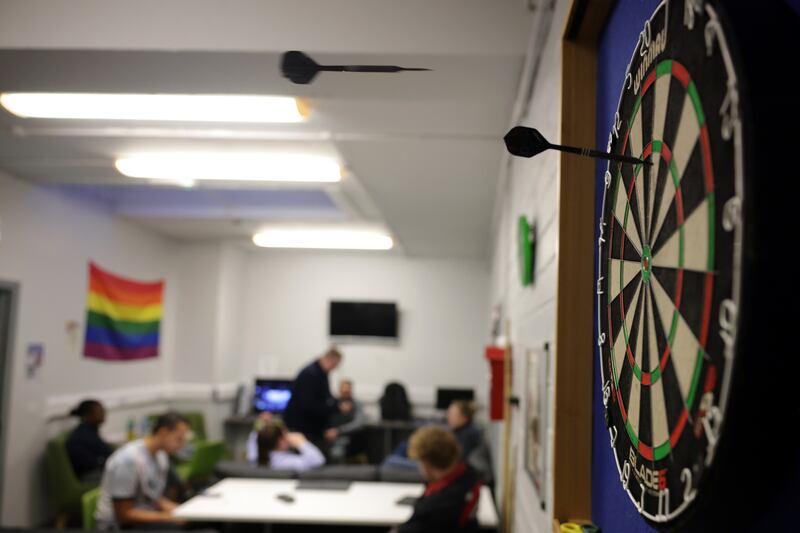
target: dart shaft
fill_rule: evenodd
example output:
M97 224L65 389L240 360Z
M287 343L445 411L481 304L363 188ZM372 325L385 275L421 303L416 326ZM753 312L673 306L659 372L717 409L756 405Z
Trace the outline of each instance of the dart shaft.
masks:
M317 68L322 71L349 72L361 72L384 73L392 73L406 71L427 71L431 69L423 68L411 68L395 66L377 65L321 65Z
M648 164L650 163L640 159L624 155L608 153L591 149L557 145L552 144L551 147L560 151L585 156L633 164Z
M352 65L344 67L344 71L349 72L386 72L391 73L398 72L404 69L400 67L394 66L366 65Z

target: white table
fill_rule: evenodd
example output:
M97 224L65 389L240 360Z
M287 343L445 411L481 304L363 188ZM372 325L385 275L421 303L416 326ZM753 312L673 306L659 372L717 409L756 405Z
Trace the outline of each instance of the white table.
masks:
M175 510L175 516L190 521L329 524L336 525L391 526L405 522L412 514L412 506L398 505L397 501L407 496L420 496L425 488L420 484L377 482L353 482L347 490L296 490L297 480L242 479L227 478L212 486L203 494L190 499ZM488 487L482 487L478 511L478 520L481 527L496 527L499 521ZM292 495L294 502L289 503L276 498L280 494Z

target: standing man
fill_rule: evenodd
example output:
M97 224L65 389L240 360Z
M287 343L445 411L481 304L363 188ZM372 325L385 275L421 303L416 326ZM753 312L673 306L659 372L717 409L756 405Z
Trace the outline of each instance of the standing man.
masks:
M325 443L332 443L338 436L338 432L331 424L331 417L339 411L338 403L331 393L328 378L328 374L340 364L342 357L341 353L332 346L325 354L301 370L294 381L291 398L284 412L284 421L290 430L302 433L312 442L322 449L328 448Z
M141 439L126 444L113 453L106 463L101 483L101 492L95 516L99 530L115 530L141 527L146 528L178 529L182 521L175 519L171 513L178 504L164 497L169 466L169 456L185 446L190 428L188 421L182 415L172 412L158 417L151 434Z

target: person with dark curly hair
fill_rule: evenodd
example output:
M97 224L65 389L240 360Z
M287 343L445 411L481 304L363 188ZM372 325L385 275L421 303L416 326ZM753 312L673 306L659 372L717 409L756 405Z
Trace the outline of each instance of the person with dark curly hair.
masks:
M79 423L68 437L65 444L67 453L76 475L81 480L87 482L99 482L102 475L105 462L113 452L112 447L103 440L99 433L99 429L105 421L106 415L105 409L99 401L92 399L88 399L83 401L71 411L70 415L80 418Z

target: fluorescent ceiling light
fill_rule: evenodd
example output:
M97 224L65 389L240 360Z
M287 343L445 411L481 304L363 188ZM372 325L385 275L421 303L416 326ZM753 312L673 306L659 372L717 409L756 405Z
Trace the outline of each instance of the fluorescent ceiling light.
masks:
M158 126L154 127L144 126L74 126L32 126L20 124L12 125L11 131L14 136L21 137L41 136L54 137L127 137L150 138L207 139L241 140L308 141L363 140L364 136L358 136L351 134L338 134L334 135L329 131L295 131L268 129L237 129L221 127L204 127Z
M391 237L381 232L364 230L346 230L331 228L309 229L283 229L275 228L261 231L253 236L254 244L261 247L274 248L302 248L327 249L378 250L390 250L393 246L393 241Z
M303 104L293 97L244 95L190 95L168 94L112 94L90 93L2 93L0 97L0 104L13 114L26 118L124 120L140 120L202 122L284 123L304 121Z
M245 181L322 182L333 183L341 180L341 170L339 165L333 158L299 154L242 153L229 152L225 153L169 153L133 155L117 159L114 166L127 177L169 180L220 180Z
M171 186L184 188L188 189L193 188L196 186L195 180L189 179L179 179L177 180L151 180L151 184L158 186Z

